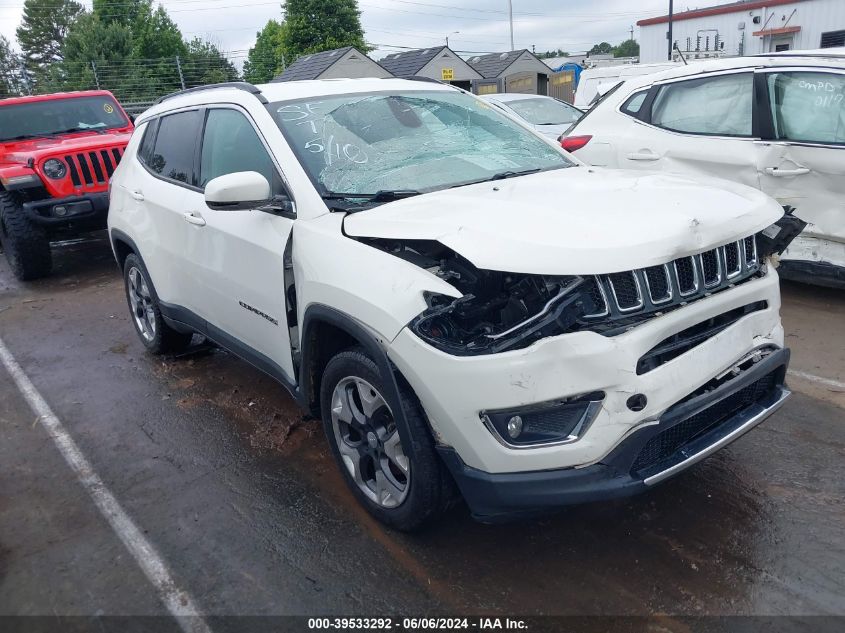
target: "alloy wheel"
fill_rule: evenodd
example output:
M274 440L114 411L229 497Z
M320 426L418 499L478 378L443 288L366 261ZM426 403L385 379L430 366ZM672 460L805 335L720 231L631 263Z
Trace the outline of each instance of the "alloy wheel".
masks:
M128 296L133 317L136 325L142 337L148 342L154 341L156 333L155 315L152 297L147 283L142 272L138 268L133 266L128 272Z
M333 391L331 403L331 419L336 442L345 467L361 491L372 501L385 508L395 508L405 500L410 488L410 462L404 451L392 412L382 395L368 382L358 377L350 376L340 380Z

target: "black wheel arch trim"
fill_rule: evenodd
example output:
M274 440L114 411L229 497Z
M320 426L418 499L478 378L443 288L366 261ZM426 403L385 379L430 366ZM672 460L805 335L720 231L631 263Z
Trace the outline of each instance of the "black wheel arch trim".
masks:
M315 352L312 348L311 329L321 323L331 325L345 332L359 343L376 364L383 379L388 393L382 394L390 407L404 446L413 446L413 440L410 436L410 429L405 415L396 374L398 370L394 367L387 354L374 335L351 316L334 308L321 304L311 304L305 309L300 338L302 342L300 374L301 378L298 391L298 399L303 406L310 408L312 397L316 394L319 401L320 384L308 385L306 377L312 377L312 368L316 361Z
M109 239L115 259L120 266L120 262L118 259L116 242L121 241L127 244L134 253L143 261L143 258L137 245L126 233L118 229L113 228L109 230Z

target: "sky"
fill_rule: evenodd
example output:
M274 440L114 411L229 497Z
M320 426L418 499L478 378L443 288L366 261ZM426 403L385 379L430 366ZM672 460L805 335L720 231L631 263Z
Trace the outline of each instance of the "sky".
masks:
M510 50L507 0L358 0L367 41L377 48L371 55L376 58L408 48L423 48L443 44L448 35L450 47L460 52L489 52ZM536 47L538 52L560 48L571 53L584 52L597 42L605 41L615 44L629 38L633 26L635 40L638 34L636 20L666 14L669 0L513 0L514 44L516 49ZM212 41L238 62L254 43L256 33L270 19L283 17L278 0L160 0L156 4L163 5L188 39L196 36ZM0 0L0 33L14 43L15 29L20 22L23 0ZM675 2L675 11L719 4L726 0L697 0L690 5Z

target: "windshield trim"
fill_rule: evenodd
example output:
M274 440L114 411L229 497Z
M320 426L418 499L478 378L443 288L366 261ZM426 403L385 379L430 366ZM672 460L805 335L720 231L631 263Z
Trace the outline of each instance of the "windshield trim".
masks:
M264 105L285 140L289 149L296 158L299 165L308 178L318 195L326 201L327 196L340 195L330 190L311 173L304 165L298 152L294 147L294 140L286 129L276 121L275 114L281 106L298 104L328 99L358 96L362 98L384 95L396 95L398 90L392 89L373 91L321 94L291 99L277 100ZM421 195L485 182L490 179L483 179L449 184L428 188L417 188ZM455 94L456 90L442 90L429 85L418 89L401 90L401 95L439 94ZM560 165L541 169L528 175L577 166L572 160L561 152L561 156L565 161ZM475 95L467 93L488 107L493 105ZM377 194L355 194L357 198L366 198ZM503 117L510 120L509 116L499 110L494 110ZM532 132L520 126L528 135Z

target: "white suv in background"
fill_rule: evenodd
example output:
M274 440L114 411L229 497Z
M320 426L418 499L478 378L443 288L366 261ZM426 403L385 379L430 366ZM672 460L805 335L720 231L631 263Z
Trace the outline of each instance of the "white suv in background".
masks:
M591 165L720 177L761 189L784 205L794 207L796 215L809 225L782 255L782 277L845 288L845 48L797 51L702 62L624 81L568 131L562 146Z
M112 182L109 227L136 331L150 352L161 353L187 346L193 332L201 333L279 380L306 409L321 417L336 460L354 494L380 521L409 530L436 516L455 497L455 484L475 516L486 520L643 491L732 441L778 408L789 394L783 384L789 353L783 346L778 279L767 258L787 242L796 225L775 201L746 186L587 168L507 116L461 90L436 83L387 79L290 82L266 85L231 84L173 94L143 114Z

